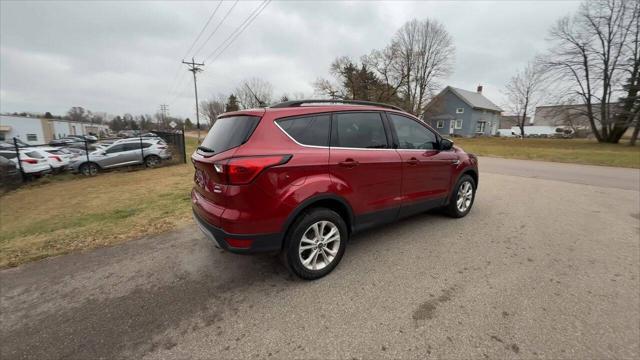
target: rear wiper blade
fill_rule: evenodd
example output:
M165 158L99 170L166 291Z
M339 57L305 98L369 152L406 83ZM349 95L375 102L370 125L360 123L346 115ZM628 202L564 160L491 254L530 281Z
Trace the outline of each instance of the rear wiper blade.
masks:
M207 147L205 146L198 146L197 150L201 150L205 152L211 152L211 153L215 152L215 150Z

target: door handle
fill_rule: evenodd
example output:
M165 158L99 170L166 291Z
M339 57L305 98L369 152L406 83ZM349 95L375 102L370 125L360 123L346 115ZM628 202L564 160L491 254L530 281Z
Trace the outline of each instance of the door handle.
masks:
M339 165L342 166L349 168L352 168L359 165L359 162L350 158L347 159L341 162L339 162Z
M406 164L413 165L418 165L420 161L417 158L413 157L406 161L408 163Z

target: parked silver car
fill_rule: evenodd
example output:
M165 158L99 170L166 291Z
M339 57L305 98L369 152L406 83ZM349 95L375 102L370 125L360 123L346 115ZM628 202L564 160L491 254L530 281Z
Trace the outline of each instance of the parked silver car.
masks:
M104 149L95 151L86 156L80 156L75 162L70 165L72 169L85 175L95 175L99 170L126 166L143 164L148 167L154 167L159 165L162 160L166 160L171 158L171 153L166 143L160 139L144 139L141 141L135 141L119 143L115 143Z

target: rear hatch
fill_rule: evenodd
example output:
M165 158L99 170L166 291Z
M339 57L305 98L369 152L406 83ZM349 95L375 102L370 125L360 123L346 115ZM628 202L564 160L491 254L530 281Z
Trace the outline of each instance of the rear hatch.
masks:
M195 201L205 197L209 205L221 208L226 206L225 192L226 188L225 174L215 170L215 163L231 157L241 145L248 141L259 122L264 111L257 113L241 114L222 117L216 121L201 144L192 156L192 160L195 168L194 179ZM216 211L206 211L210 213Z

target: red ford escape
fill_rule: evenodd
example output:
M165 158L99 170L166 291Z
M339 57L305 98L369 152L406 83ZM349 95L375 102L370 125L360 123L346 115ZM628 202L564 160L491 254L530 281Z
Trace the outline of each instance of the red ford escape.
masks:
M340 101L306 100L286 102L262 109L255 109L226 113L218 119L192 157L195 169L192 197L194 218L202 231L220 247L234 253L280 252L289 270L303 279L318 279L333 270L343 256L349 237L360 230L389 222L434 208L441 208L452 217L463 217L470 211L478 184L477 158L454 146L451 141L440 136L422 121L394 106L360 101Z

